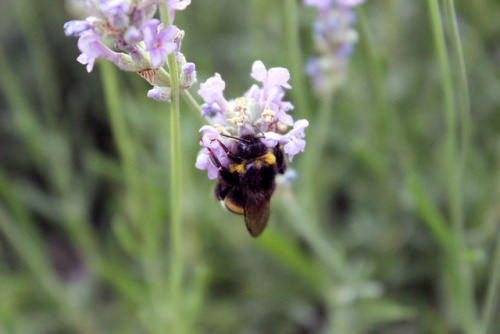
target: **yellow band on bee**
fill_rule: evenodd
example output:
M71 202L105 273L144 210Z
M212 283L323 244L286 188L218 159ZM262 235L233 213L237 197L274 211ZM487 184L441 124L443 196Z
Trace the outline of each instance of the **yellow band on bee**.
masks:
M230 164L229 168L231 173L236 173L234 172L241 173L246 173L245 164L247 163L244 161L240 164Z
M274 154L268 153L269 154L265 154L265 155L258 158L259 160L263 160L266 166L267 165L271 165L275 164L276 160Z
M270 166L274 164L275 164L276 160L275 156L273 154L269 153L254 159L255 166L259 169L264 165ZM245 167L249 162L250 164L252 160L244 160L239 164L231 164L229 165L229 169L231 173L239 173L243 174L247 172Z
M233 202L230 198L226 197L224 201L224 204L227 209L228 210L234 213L239 214L244 214L244 207L241 206Z

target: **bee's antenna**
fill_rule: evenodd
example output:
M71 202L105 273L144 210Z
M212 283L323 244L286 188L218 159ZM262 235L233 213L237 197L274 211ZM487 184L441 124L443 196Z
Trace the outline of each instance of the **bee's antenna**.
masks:
M264 133L261 129L254 125L253 127L259 131L262 135L262 138L266 138Z
M220 135L226 137L230 138L244 142L248 144L250 144L250 141L237 137L223 134Z

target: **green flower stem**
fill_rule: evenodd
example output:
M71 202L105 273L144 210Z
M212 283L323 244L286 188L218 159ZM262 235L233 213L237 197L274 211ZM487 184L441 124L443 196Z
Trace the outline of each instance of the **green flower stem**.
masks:
M191 109L191 110L195 112L200 116L203 112L200 105L194 98L188 90L184 89L181 92L182 96L187 104ZM159 75L160 75L166 79L164 80L169 82L165 83L170 87L171 83L170 82L170 75L164 68L160 68L159 71ZM207 119L203 119L205 123L210 124L210 123Z
M427 0L437 55L441 72L442 85L444 97L445 109L446 131L445 154L447 170L447 192L452 225L454 250L446 256L450 263L450 276L455 283L455 289L458 305L459 319L464 333L476 333L476 312L472 287L468 265L462 258L465 253L464 230L462 183L460 178L463 162L458 159L457 148L457 123L456 108L454 99L452 79L442 24L437 0Z
M293 93L296 99L296 106L301 117L307 118L312 114L307 100L305 79L303 67L304 65L300 43L298 12L297 4L297 0L284 0L284 15L287 47L289 58L289 64L291 75L291 83L294 88Z
M183 331L180 325L183 321L182 315L178 313L182 310L181 298L182 290L182 275L183 277L181 243L182 239L181 232L181 167L180 144L179 81L179 77L175 53L168 54L168 64L170 77L171 87L170 120L170 165L171 169L170 178L170 239L171 243L170 270L170 294L171 300L175 314L173 324L175 333L179 333ZM162 22L166 25L170 25L171 21L165 0L160 6L160 14Z
M114 67L109 61L100 61L100 68L101 78L103 85L105 101L114 139L116 143L121 160L121 164L123 169L123 175L129 192L128 203L134 223L139 223L137 201L133 199L133 194L137 194L138 188L138 176L136 170L133 143L129 133L127 127L120 102L118 83Z
M153 219L145 219L146 214L141 209L141 200L144 196L141 186L136 164L133 140L127 128L126 120L124 116L120 101L120 93L119 86L114 65L107 61L100 61L100 67L101 79L102 81L107 112L109 117L113 135L120 157L123 177L126 187L126 205L131 223L131 234L138 233L142 235L140 248L142 252L141 261L142 268L147 279L150 290L150 298L153 299L158 296L161 284L155 269L152 259L155 255L158 236L155 229L151 226Z
M495 252L493 256L492 263L492 267L485 300L484 305L482 309L481 326L481 334L487 334L492 321L495 308L498 306L498 299L500 287L500 234L497 233Z

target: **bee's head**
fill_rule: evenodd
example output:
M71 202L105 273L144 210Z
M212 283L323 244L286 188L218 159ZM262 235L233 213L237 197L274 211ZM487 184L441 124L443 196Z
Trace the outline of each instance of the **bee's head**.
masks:
M266 154L268 150L265 144L261 140L262 137L251 134L246 134L239 137L230 137L233 139L237 140L235 151L235 154L240 157L246 159L252 159Z

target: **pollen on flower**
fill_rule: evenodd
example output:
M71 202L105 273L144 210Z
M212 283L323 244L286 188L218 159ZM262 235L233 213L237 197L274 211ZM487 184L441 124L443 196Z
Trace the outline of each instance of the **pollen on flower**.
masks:
M269 105L266 105L266 106L261 115L263 117L264 121L268 123L272 123L274 121L275 113L275 112L270 109Z
M227 131L225 127L224 127L220 124L214 124L213 126L216 131L220 134L223 135L229 136L232 134L228 131Z
M185 32L184 30L178 30L174 38L174 42L178 42L182 40L184 38Z

